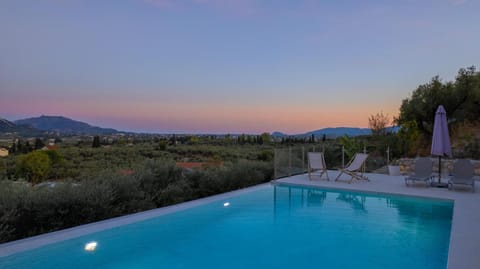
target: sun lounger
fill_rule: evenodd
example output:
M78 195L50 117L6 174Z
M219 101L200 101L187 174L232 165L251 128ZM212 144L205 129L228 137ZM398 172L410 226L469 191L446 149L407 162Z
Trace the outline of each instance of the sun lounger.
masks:
M310 180L312 180L312 176L315 172L319 172L319 173L320 179L324 173L326 175L326 179L329 180L324 155L322 152L308 152L308 175Z
M425 182L427 186L430 186L431 181L433 177L432 173L433 163L431 159L427 157L421 157L416 160L415 163L414 173L411 175L405 178L405 184L409 187L409 183L413 183L417 181L421 181Z
M474 192L475 188L474 169L473 164L469 161L471 160L464 159L460 159L454 162L453 166L452 177L449 179L448 186L449 189L452 189L454 185L458 185L469 186L472 188L472 192Z
M360 153L356 153L354 157L352 159L347 165L347 167L340 169L340 173L335 180L336 182L343 173L347 174L351 176L351 179L347 182L350 183L355 179L358 180L367 180L368 182L368 178L365 176L363 174L364 167L363 167L368 156L368 154Z

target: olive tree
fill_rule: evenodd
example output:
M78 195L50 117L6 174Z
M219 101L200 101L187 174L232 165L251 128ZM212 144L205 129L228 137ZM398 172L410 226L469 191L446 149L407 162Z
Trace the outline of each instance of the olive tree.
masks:
M20 176L24 176L26 179L34 184L36 184L46 179L49 174L51 168L52 162L49 157L45 152L41 151L34 151L19 157L17 167L17 171Z

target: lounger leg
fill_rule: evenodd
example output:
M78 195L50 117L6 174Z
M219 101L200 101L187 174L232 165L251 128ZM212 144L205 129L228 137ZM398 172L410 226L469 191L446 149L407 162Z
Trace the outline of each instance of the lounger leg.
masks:
M339 175L335 178L335 181L337 181L340 176L345 172L341 171Z

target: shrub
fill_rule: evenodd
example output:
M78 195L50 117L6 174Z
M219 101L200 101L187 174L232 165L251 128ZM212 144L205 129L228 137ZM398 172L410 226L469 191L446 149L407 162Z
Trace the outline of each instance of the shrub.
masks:
M261 161L272 161L274 156L274 154L272 150L262 150L258 155L257 159Z
M17 167L17 171L19 175L25 177L29 181L35 184L40 182L47 178L51 168L52 163L49 157L45 152L41 151L34 151L22 156L20 156L18 162Z

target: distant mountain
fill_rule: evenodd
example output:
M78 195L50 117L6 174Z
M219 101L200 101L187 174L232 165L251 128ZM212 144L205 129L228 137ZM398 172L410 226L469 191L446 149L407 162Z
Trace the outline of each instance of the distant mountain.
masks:
M386 130L387 133L396 133L400 130L400 126L390 126L392 127L387 127Z
M64 117L60 116L43 116L37 117L24 119L15 121L16 125L28 125L40 130L52 132L58 132L62 134L95 135L104 135L118 133L118 131L114 129L108 128L103 128L89 125L89 124Z
M273 137L284 137L289 136L281 132L274 132L270 135Z
M34 136L39 135L43 133L44 132L40 130L29 126L23 125L19 125L2 118L0 118L0 134L8 134L6 133L17 134L23 136Z
M352 136L370 135L372 133L371 129L367 128L363 128L343 127L338 127L336 128L325 128L305 133L304 136L310 136L313 134L315 137L320 138L324 135L328 138L334 138L345 135Z
M17 125L5 119L1 118L0 119L0 131L4 132L8 132L17 128Z
M371 135L372 133L371 129L367 128L342 127L341 127L334 128L325 128L312 131L301 134L291 135L297 137L309 137L313 134L317 138L322 138L324 134L327 138L332 139L345 135L352 136ZM279 131L271 133L271 136L278 138L290 136ZM395 133L398 132L399 128L398 126L387 127L386 130L387 132L391 132Z

